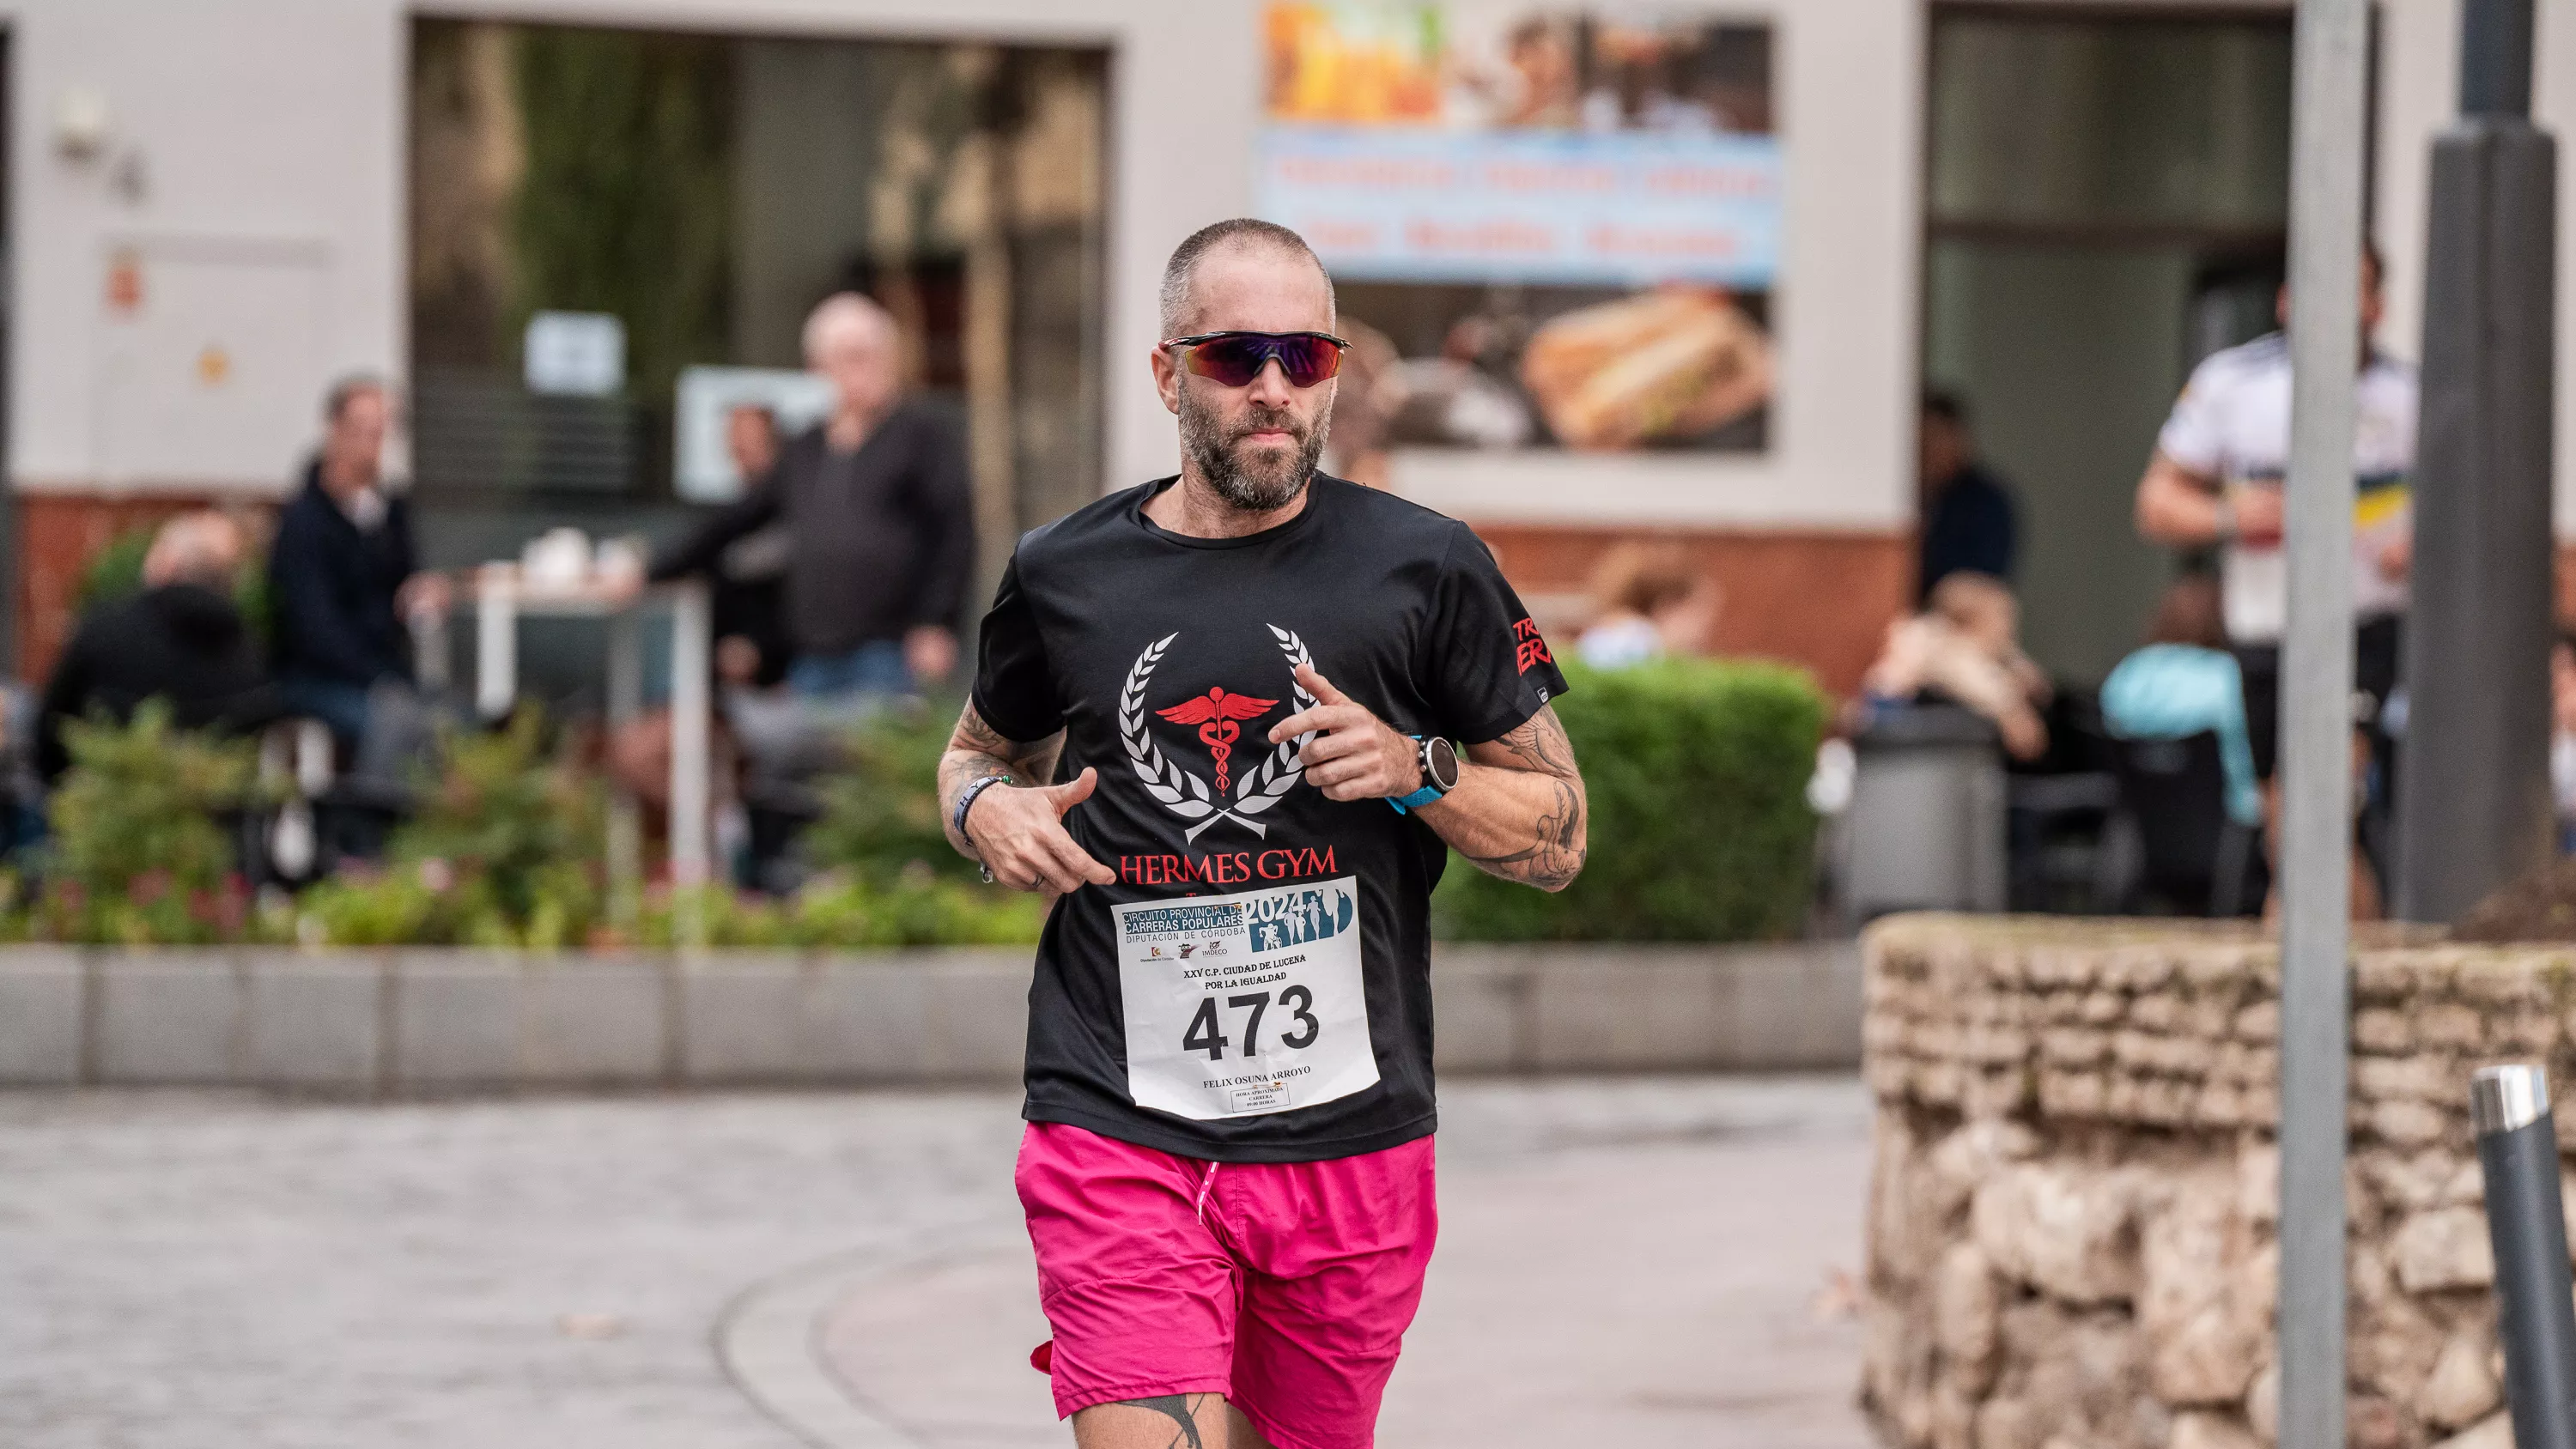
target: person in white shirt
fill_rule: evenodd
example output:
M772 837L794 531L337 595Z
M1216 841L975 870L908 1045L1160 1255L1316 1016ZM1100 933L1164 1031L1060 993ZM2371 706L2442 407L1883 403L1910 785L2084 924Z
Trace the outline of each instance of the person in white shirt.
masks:
M2195 369L2165 425L2137 492L2136 525L2147 540L2181 548L2220 548L2227 637L2240 665L2254 768L2263 785L2267 819L2276 819L2280 657L2289 594L2282 546L2283 494L2290 446L2291 360L2285 331L2210 355ZM2411 557L2409 476L2414 460L2418 384L2412 368L2379 352L2369 340L2383 312L2380 260L2374 248L2366 248L2361 269L2360 334L2357 356L2354 514L2357 744L2365 764L2388 765L2388 740L2376 727L2378 711L2396 687ZM2357 858L2354 883L2356 917L2378 915L2377 881ZM2290 324L2287 288L2276 303L2283 326Z

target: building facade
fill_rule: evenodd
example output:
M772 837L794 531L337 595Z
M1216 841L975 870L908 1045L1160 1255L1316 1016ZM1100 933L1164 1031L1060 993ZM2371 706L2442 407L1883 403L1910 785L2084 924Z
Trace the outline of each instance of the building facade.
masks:
M1273 51L1257 0L444 0L18 0L6 5L7 452L18 566L13 628L23 663L40 664L64 622L82 560L121 527L190 499L276 497L300 463L326 382L354 370L408 379L415 363L416 51L424 25L503 22L795 40L930 42L1054 48L1103 56L1096 364L1086 406L1096 418L1097 483L1120 487L1176 468L1174 430L1151 385L1155 282L1170 246L1197 226L1259 205ZM1920 0L1748 0L1715 9L1769 30L1769 122L1777 138L1776 279L1766 306L1772 385L1759 447L1735 450L1393 449L1388 486L1476 524L1520 585L1566 619L1600 552L1624 537L1678 538L1725 589L1717 647L1804 662L1831 687L1848 690L1912 592L1917 396L1927 374L1928 211L1936 34L1952 21L2270 19L2282 7L2051 0L1929 8ZM2456 0L2384 0L2374 103L2374 229L2389 260L2390 346L2415 351L2427 145L2454 105ZM2576 117L2576 2L2544 0L2538 111L2562 130ZM450 532L450 553L507 549L522 506ZM2076 512L2099 519L2119 479L2025 482L2084 493ZM2114 635L2139 586L2106 603L2087 640ZM2156 365L2167 386L2185 364L2162 339ZM2081 675L2099 648L2078 640L2062 667ZM2561 517L2576 517L2576 476L2562 467ZM2088 588L2083 567L2059 567L2065 589Z

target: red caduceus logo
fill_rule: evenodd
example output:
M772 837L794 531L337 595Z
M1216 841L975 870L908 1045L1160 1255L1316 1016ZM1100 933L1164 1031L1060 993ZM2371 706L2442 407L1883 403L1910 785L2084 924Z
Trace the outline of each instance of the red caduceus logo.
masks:
M1156 711L1160 717L1177 724L1198 724L1198 738L1210 748L1215 773L1214 788L1223 793L1229 784L1229 759L1233 743L1241 736L1241 722L1254 719L1274 708L1278 701L1230 693L1221 687L1212 687L1205 695L1193 698L1180 705Z

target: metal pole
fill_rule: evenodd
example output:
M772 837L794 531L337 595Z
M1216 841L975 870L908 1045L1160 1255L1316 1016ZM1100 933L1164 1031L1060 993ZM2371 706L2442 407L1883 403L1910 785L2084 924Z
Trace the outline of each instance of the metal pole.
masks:
M612 789L608 810L606 847L610 922L621 929L635 925L642 897L641 819L638 801L622 783ZM611 614L608 621L607 712L613 738L641 716L643 657L640 611L631 604Z
M2462 43L2459 105L2464 115L2528 116L2530 109L2534 23L2534 0L2464 0L2462 11Z
M476 698L478 715L490 722L507 717L514 703L516 687L516 624L515 569L505 564L486 564L476 572Z
M705 586L690 579L673 586L673 631L671 697L671 775L668 830L671 879L676 890L675 935L681 945L704 946L705 927L700 888L710 880L711 615Z
M2576 1449L2576 1305L2571 1305L2570 1257L2562 1210L2557 1144L2543 1069L2519 1064L2481 1068L2472 1080L2471 1109L2484 1180L2514 1444L2521 1449Z
M2283 847L2281 1110L2280 1449L2342 1449L2346 1435L2344 1162L2346 1133L2352 652L2351 555L2366 68L2369 24L2367 0L2298 0L2295 31L2290 283L2293 404L2285 525L2290 603L2283 661L2281 807Z
M2405 627L2407 715L2398 772L2396 907L2409 920L2453 922L2496 889L2550 858L2555 839L2549 766L2554 374L2555 142L2529 122L2531 0L2468 0L2463 16L2462 118L2433 141L2422 350L2422 398L2413 494L2413 605Z

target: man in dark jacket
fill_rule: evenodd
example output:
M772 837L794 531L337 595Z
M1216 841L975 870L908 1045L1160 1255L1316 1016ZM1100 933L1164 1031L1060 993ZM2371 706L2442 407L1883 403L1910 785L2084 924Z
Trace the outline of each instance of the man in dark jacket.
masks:
M826 299L807 320L804 341L808 364L833 384L836 408L828 421L789 440L769 475L655 561L654 579L706 573L732 542L777 521L788 535L784 624L795 654L787 680L798 695L815 698L902 694L952 671L958 651L953 627L974 560L973 505L963 444L945 418L899 397L895 325L881 307L847 292Z
M275 668L280 692L289 710L325 721L344 748L354 749L366 731L368 692L380 684L410 685L411 669L405 616L417 610L445 608L448 594L443 577L418 572L407 501L382 488L380 459L390 412L389 391L376 379L358 378L335 385L326 403L327 432L302 488L282 513L269 559L268 579L275 624Z
M231 520L216 512L186 514L162 525L145 559L142 591L100 604L85 614L45 688L37 730L37 767L47 782L56 779L70 764L63 738L64 723L101 715L122 723L149 697L168 700L176 724L193 729L244 731L263 725L280 713L277 698L266 682L262 653L233 598L243 554L242 534Z
M1933 390L1924 395L1920 420L1920 523L1917 604L1927 603L1935 586L1952 572L1974 572L2011 582L2017 558L2017 508L2010 489L1976 458L1965 404L1953 394Z

